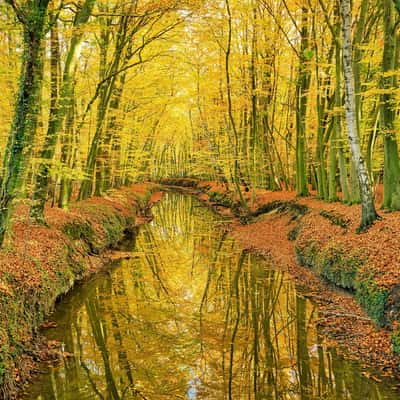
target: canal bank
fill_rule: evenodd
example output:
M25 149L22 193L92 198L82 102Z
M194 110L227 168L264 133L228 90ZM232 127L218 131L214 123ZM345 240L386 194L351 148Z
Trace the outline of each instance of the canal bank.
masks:
M47 226L40 226L33 223L28 217L28 207L22 204L17 209L13 224L13 243L5 246L0 253L0 399L14 399L17 392L36 367L37 362L45 358L58 358L56 345L53 350L51 343L43 342L39 329L59 298L66 293L78 282L98 271L109 261L107 250L113 248L127 235L135 235L139 223L150 204L152 193L156 191L157 185L150 184L120 189L103 198L92 198L86 201L72 204L69 211L48 207L45 214Z
M384 378L368 379L370 371L338 355L338 349L320 335L319 317L320 308L297 291L290 275L282 271L281 266L242 248L241 244L230 235L231 222L212 212L193 197L169 192L153 209L154 218L150 224L143 225L135 241L127 241L119 247L126 259L110 263L109 273L97 275L89 283L75 289L64 299L52 317L55 326L46 332L48 339L63 343L64 358L60 364L48 365L26 393L27 400L133 399L170 400L181 399L259 399L264 398L380 400L400 398L396 388L398 382Z

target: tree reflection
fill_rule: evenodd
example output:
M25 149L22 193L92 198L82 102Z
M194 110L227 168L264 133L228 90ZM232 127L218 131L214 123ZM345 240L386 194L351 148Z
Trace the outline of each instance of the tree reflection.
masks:
M49 333L50 338L63 341L66 351L73 353L75 357L66 359L61 367L51 369L33 389L28 398L65 400L96 399L112 400L135 399L162 400L172 399L264 400L299 399L303 400L330 399L392 399L397 398L386 385L369 381L362 376L358 367L339 358L334 349L324 347L313 322L317 311L313 304L296 294L295 289L285 275L275 270L264 260L247 252L240 251L228 234L223 222L188 196L169 195L155 208L155 218L151 225L144 227L137 238L135 248L127 241L124 250L133 252L132 259L121 261L111 274L104 274L77 291L57 313L58 328Z

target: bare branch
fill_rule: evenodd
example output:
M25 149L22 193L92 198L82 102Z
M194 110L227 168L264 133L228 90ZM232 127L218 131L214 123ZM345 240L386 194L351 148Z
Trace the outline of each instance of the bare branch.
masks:
M20 6L18 6L15 0L5 0L5 2L11 6L18 20L24 25L26 25L27 22L26 17L22 10Z

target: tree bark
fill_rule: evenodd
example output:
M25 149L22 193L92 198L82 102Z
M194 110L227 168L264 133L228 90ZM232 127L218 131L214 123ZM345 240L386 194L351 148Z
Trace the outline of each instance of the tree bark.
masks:
M50 0L35 0L27 7L19 9L12 0L7 3L14 5L19 19L23 26L23 62L20 77L20 83L18 95L15 107L14 118L7 145L7 149L3 164L4 171L0 197L0 246L3 244L15 200L24 188L39 116L42 73L43 69L42 46L45 30L47 10Z
M392 73L396 68L396 34L394 12L395 10L391 0L383 0L384 22L384 47L382 65L382 70L381 87L384 91L380 97L380 128L384 137L384 187L383 193L384 195L382 208L392 210L396 210L400 209L400 163L394 123L396 115L395 106L395 80Z
M311 75L307 65L306 52L308 48L309 39L308 24L308 9L304 7L302 9L301 36L300 57L296 96L296 187L298 196L307 196L309 193L307 185L306 147L306 117L308 102L308 91L309 91Z
M360 146L358 128L356 118L356 104L355 87L353 69L352 51L351 30L351 0L341 0L341 11L343 22L342 26L343 44L344 77L345 87L345 106L347 126L347 134L350 146L353 161L358 179L361 194L362 216L359 231L363 231L369 227L378 217L376 212L371 190L370 181L365 162L362 156Z

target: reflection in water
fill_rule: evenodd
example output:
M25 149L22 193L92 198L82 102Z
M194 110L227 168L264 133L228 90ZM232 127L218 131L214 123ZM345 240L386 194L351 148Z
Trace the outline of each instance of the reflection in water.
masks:
M318 336L314 322L317 311L315 305L299 296L286 276L270 267L264 260L245 252L241 252L226 232L222 221L208 210L199 206L196 200L188 196L169 194L154 210L155 221L142 229L135 243L125 243L124 251L132 251L132 259L119 262L110 273L102 275L67 297L55 316L59 327L48 333L49 338L63 341L66 351L74 355L56 368L50 368L31 389L27 399L81 400L86 399L120 400L125 399L159 400L174 399L258 400L265 399L395 399L400 397L390 390L390 385L373 382L364 378L358 367L337 357L334 349L325 347Z

